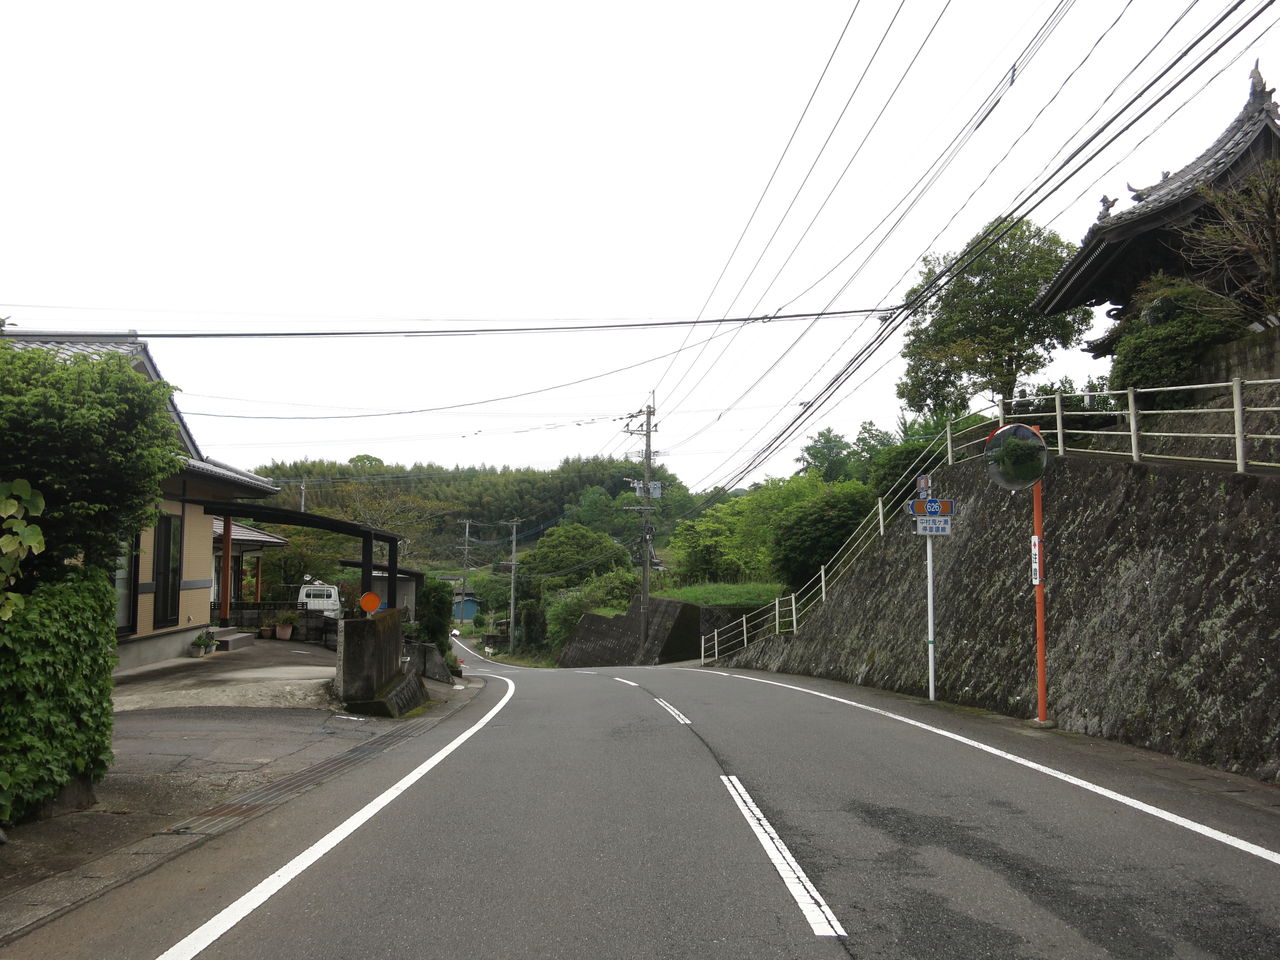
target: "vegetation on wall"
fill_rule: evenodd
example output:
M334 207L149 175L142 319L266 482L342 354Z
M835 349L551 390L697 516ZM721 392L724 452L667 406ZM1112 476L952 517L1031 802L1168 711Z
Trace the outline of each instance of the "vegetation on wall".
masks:
M1106 347L1114 354L1109 381L1113 389L1122 389L1186 384L1192 381L1195 367L1208 348L1235 339L1247 331L1238 310L1223 310L1223 299L1195 284L1158 274L1139 287L1130 309L1105 338Z
M116 663L114 618L115 594L110 581L102 570L69 567L62 581L38 585L26 596L24 605L8 621L0 621L0 822L25 819L66 784L79 777L97 779L104 774L111 760L111 673Z
M0 481L0 577L0 621L9 620L24 602L23 596L16 588L22 573L21 564L30 554L42 552L45 546L43 534L39 526L27 518L43 513L44 499L25 479L11 481Z

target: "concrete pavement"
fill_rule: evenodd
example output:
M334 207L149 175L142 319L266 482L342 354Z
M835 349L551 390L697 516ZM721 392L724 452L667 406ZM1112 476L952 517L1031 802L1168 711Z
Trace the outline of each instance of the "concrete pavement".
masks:
M95 790L97 801L92 807L13 827L0 851L0 943L160 864L185 849L225 830L370 756L370 744L389 748L404 737L431 727L471 698L480 681L460 681L461 688L427 681L433 701L418 716L396 720L348 715L332 692L336 654L319 645L263 639L252 646L199 658L181 658L118 673L113 697L115 762Z

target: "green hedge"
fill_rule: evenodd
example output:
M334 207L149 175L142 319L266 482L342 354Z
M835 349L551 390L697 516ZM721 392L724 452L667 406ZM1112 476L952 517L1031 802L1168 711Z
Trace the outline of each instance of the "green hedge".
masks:
M99 570L70 569L66 581L36 587L10 622L0 622L0 821L13 822L32 815L41 803L56 796L61 788L82 775L98 780L111 763L112 707L112 671L117 661L114 624L115 592L106 574Z

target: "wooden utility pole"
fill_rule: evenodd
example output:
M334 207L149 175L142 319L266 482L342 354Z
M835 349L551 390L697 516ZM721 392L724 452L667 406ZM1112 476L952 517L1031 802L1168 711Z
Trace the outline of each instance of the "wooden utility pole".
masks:
M508 626L508 642L510 651L515 651L516 633L516 539L517 525L523 518L517 518L506 522L510 523L512 528L511 539L511 550L510 573L511 577L509 621Z
M653 455L651 436L654 429L652 419L655 411L651 402L644 408L645 424L643 428L627 428L625 432L636 435L643 433L645 439L642 481L633 483L642 500L642 506L633 509L640 511L643 519L641 543L642 559L642 578L640 604L640 639L642 645L647 643L649 630L649 601L653 529L650 519L652 511L656 509L653 505L652 459Z
M461 596L459 607L459 615L458 619L460 624L465 624L466 619L465 614L467 577L469 569L469 525L473 521L467 520L456 521L464 524L463 569Z

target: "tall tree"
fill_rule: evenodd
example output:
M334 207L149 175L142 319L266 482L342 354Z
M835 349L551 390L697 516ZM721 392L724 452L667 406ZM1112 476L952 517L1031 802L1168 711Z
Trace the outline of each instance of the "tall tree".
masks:
M123 355L61 357L45 349L22 349L0 342L0 446L7 469L0 469L3 479L15 479L14 467L43 495L45 508L38 525L44 533L46 550L25 560L24 575L32 581L61 578L67 561L78 558L87 567L112 570L120 553L122 540L150 524L161 495L161 480L178 473L182 466L181 451L167 405L172 389L166 382L146 380Z
M1046 316L1032 306L1037 296L1076 249L1054 232L1023 220L1010 225L997 220L990 224L965 247L983 251L977 256L927 254L918 284L910 291L907 299L923 298L911 320L902 352L909 366L897 386L897 393L914 412L961 412L974 394L988 392L1003 397L1013 397L1019 380L1046 367L1052 351L1079 343L1093 316L1086 307ZM999 240L981 239L989 232Z
M851 478L853 471L853 460L854 446L831 428L824 428L816 435L809 438L810 442L801 449L801 455L795 459L804 472L816 474L828 483Z

